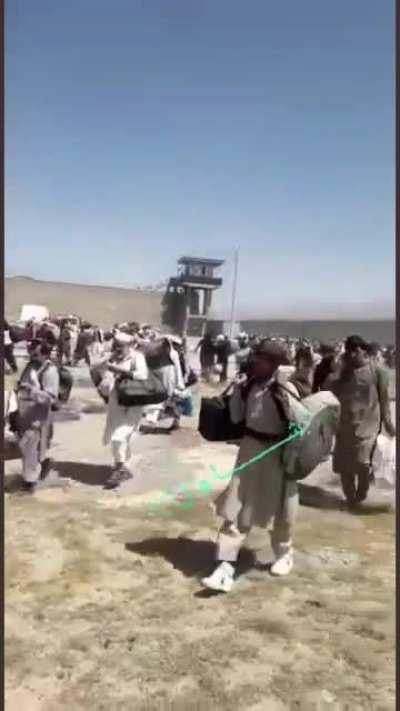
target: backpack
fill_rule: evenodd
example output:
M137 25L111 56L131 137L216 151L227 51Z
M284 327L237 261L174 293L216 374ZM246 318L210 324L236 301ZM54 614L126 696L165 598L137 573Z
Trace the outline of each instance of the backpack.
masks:
M142 348L146 361L147 367L151 370L156 370L171 365L172 363L164 343L161 339L156 341L143 344Z

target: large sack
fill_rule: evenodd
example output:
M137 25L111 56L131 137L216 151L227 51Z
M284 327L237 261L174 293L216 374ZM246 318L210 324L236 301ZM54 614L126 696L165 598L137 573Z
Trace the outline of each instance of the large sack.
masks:
M24 327L17 325L10 325L9 331L10 333L10 338L13 344L14 343L19 343L23 341L27 340L27 329Z
M141 349L145 356L147 365L150 370L156 370L171 365L172 362L169 356L168 349L165 344L164 340L161 339L149 342L142 342Z
M285 446L283 452L283 464L287 480L300 480L305 478L322 462L328 457L331 451L334 436L339 422L340 412L340 404L336 397L329 391L321 391L304 398L299 405L297 421L303 428L303 433Z

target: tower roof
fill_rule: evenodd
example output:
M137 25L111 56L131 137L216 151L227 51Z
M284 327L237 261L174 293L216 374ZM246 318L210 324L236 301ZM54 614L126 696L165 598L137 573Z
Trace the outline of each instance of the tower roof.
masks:
M198 264L209 265L217 267L224 264L225 260L220 260L205 258L193 257L185 256L178 259L178 264L186 265L187 264Z

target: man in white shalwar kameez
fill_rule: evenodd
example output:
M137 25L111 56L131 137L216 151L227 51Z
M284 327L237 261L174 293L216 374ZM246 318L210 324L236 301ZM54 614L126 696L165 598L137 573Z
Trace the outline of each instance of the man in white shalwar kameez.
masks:
M143 412L143 407L139 406L127 407L119 405L115 384L119 374L130 373L132 378L138 380L146 380L148 376L148 371L144 355L133 347L133 339L126 334L118 333L112 357L107 365L107 370L115 376L108 400L106 424L102 444L107 445L111 443L111 447L114 464L114 471L105 484L107 488L115 488L123 481L133 477L127 466L131 456L131 446L132 438L137 434L139 425Z

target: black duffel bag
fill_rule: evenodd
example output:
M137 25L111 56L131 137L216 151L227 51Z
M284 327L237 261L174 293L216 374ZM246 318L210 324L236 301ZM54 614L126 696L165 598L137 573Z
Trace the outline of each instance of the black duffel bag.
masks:
M228 395L231 386L219 396L208 398L202 398L201 403L199 418L198 430L204 439L213 442L219 442L236 441L242 438L244 431L244 422L237 424L233 423L230 416L229 405L229 395Z
M147 380L136 380L126 376L118 377L115 385L118 403L124 407L143 406L164 403L168 398L168 394L159 378L151 371L149 371Z

